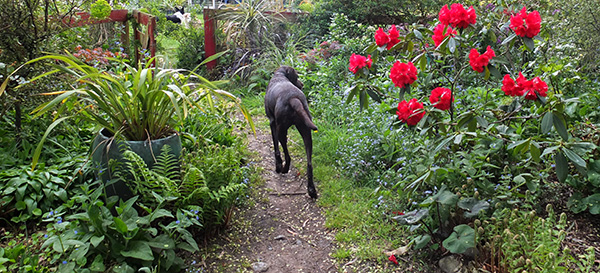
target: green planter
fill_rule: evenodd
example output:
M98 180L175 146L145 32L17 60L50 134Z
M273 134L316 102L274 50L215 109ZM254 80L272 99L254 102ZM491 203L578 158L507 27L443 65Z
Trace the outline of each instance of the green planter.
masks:
M108 166L108 162L113 158L118 162L123 162L122 150L126 147L140 156L150 169L155 163L155 159L159 156L164 145L169 145L171 149L171 153L179 159L182 148L180 136L176 133L168 137L160 139L148 141L133 141L113 140L111 134L105 129L101 129L94 140L91 149L93 166L97 167L96 177L102 180L103 184L108 184L106 188L107 196L117 195L122 199L127 200L133 196L132 192L124 181L120 180L112 183L114 178L111 170Z

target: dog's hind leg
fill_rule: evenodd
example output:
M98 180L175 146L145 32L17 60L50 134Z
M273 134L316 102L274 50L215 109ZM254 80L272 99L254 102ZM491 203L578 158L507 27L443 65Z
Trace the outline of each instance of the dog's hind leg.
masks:
M280 131L278 132L279 142L281 143L282 149L284 153L285 159L285 165L283 166L282 173L288 173L290 168L291 158L288 151L287 142L287 129L289 128L284 128L283 126L279 128Z
M312 136L311 129L304 125L296 125L297 128L303 139L306 154L307 158L307 170L306 168L307 176L307 190L310 197L315 199L318 197L316 189L314 184L313 177L312 154Z
M281 173L282 169L282 159L280 155L279 146L278 127L280 126L277 126L275 121L271 119L270 123L271 133L273 139L274 151L275 160L276 170L277 173Z

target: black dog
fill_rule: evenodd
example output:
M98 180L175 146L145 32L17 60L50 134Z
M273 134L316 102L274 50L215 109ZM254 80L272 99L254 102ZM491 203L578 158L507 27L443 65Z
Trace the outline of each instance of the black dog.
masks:
M181 23L183 19L183 15L185 14L183 6L180 10L176 6L175 8L175 13L172 15L167 15L166 18L168 20L178 24L182 24Z
M289 155L287 147L287 129L293 125L296 127L303 139L304 144L307 157L307 173L308 181L307 185L309 197L317 198L317 193L313 181L312 152L312 139L311 130L318 130L312 121L305 95L301 90L303 86L302 82L298 79L298 74L292 67L286 66L280 66L275 72L268 85L265 97L265 106L266 114L269 119L274 146L274 151L276 163L276 173L288 173L291 159ZM285 164L282 168L282 159L280 155L278 143L281 143L282 148L285 155Z

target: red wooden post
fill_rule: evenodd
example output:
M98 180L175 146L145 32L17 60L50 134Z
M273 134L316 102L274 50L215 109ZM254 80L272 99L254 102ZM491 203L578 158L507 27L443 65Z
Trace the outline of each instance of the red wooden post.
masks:
M156 17L136 10L133 12L133 16L137 23L147 26L146 32L147 30L148 41L147 48L150 54L150 57L155 57L156 49L156 43L154 35L154 32L156 28ZM141 42L142 46L147 41L140 41L142 36L140 31L136 29L134 32L135 39ZM136 42L136 59L139 61L141 57ZM151 66L155 66L156 63L154 59Z
M204 9L203 13L204 15L204 20L205 52L205 58L207 58L215 54L216 54L216 48L215 29L216 23L215 14L215 10L209 9ZM216 60L207 63L207 69L211 70L211 69L215 68L216 64Z

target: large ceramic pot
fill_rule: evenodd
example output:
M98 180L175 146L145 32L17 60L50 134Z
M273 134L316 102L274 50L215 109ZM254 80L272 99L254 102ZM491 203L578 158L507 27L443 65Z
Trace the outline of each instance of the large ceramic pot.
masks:
M91 148L93 165L97 168L96 174L97 178L101 179L106 186L106 190L107 196L117 195L122 199L127 200L133 196L132 192L124 181L115 179L110 167L108 169L108 163L112 158L119 162L124 162L122 152L125 147L139 155L150 169L155 163L155 159L159 156L164 145L169 145L171 149L171 153L177 158L179 158L182 148L180 136L176 133L168 137L160 139L148 141L132 141L114 140L111 134L105 129L101 129L94 140Z

